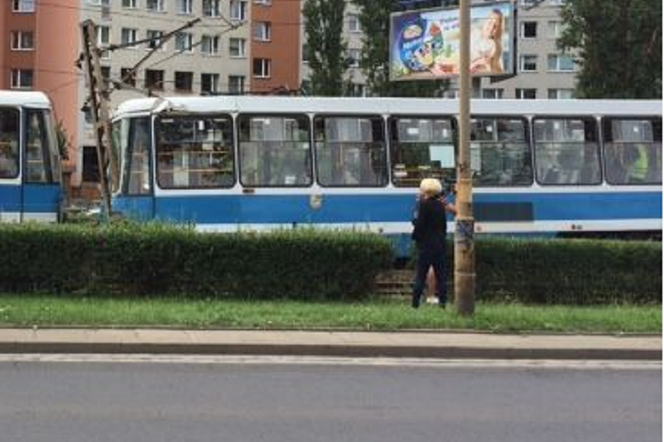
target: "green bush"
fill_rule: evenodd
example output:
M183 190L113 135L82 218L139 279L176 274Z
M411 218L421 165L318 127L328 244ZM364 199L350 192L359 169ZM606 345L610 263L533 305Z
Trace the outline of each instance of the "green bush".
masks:
M188 228L157 224L121 223L99 228L73 225L0 225L0 291L111 292L134 294L181 293L211 296L330 298L338 299L363 295L372 292L376 275L390 267L392 254L389 241L377 235L364 232L316 231L308 229L285 230L268 233L203 234Z

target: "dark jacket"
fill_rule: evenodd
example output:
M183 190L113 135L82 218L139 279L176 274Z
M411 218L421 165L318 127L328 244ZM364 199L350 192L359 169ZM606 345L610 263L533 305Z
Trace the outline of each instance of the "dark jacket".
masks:
M446 228L446 214L444 205L434 198L420 200L416 215L413 221L414 229L412 233L412 239L416 241L418 248L431 250L435 249L439 250L445 248Z

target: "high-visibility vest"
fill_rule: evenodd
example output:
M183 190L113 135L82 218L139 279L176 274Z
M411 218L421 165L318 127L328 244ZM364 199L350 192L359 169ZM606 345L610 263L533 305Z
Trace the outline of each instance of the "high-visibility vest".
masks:
M643 146L638 146L637 149L638 153L638 157L631 166L629 176L633 179L641 180L645 181L648 171L648 154L647 147Z

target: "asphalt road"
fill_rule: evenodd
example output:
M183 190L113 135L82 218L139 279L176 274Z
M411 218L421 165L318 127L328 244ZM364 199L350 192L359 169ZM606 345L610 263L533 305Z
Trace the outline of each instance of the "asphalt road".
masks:
M329 364L326 359L312 360L263 358L154 359L150 357L91 359L73 362L66 357L49 356L40 361L4 356L0 361L0 440L13 442L172 441L292 442L297 441L351 441L374 442L432 441L587 442L662 441L662 385L661 364L642 367L565 363L427 362L413 360L369 361L339 360Z

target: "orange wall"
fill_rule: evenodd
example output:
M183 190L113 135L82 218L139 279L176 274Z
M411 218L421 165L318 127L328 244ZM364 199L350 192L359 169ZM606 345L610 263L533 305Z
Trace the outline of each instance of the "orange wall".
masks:
M69 135L72 146L76 145L79 106L78 93L79 84L82 79L80 72L74 65L79 55L79 18L78 9L80 5L79 0L59 0L55 2L41 3L37 2L38 8L36 23L36 33L37 47L35 64L36 76L35 89L46 92L54 103L56 120L62 121ZM76 155L70 151L70 167Z
M251 87L251 92L267 92L280 88L287 88L296 91L300 86L299 66L300 50L300 2L292 0L272 0L271 6L263 6L256 4L252 4L252 27L251 60L250 69L253 76L253 59L258 58L272 59L272 66L271 79L258 79L252 76ZM272 33L270 42L259 42L253 40L253 24L259 21L267 21L272 23Z

